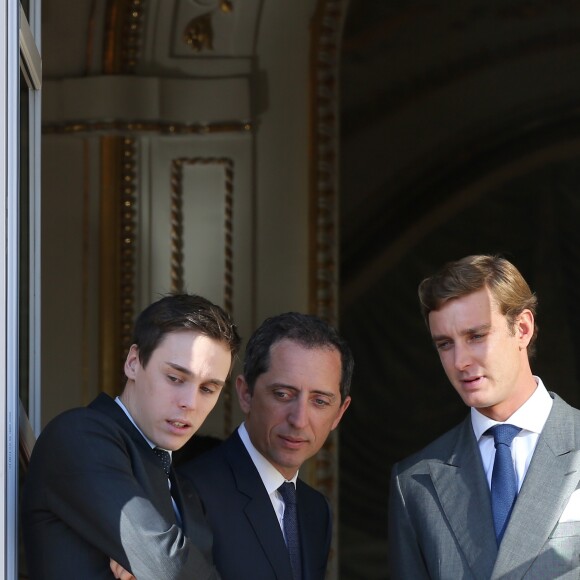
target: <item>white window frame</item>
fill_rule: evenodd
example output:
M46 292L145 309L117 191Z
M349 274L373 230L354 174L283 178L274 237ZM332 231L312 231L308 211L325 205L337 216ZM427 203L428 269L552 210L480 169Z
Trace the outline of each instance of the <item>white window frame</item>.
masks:
M2 524L0 548L0 576L9 580L16 579L18 574L18 520L19 410L19 279L19 167L20 71L22 66L30 85L29 123L30 163L29 169L31 198L30 230L33 236L30 242L30 274L31 296L29 300L30 318L34 327L30 329L31 399L30 409L37 413L40 392L38 360L39 328L39 247L40 157L40 81L42 77L39 52L35 39L39 39L40 13L40 0L30 0L30 16L35 28L30 27L19 2L0 2L0 71L0 319L0 414L2 427L0 433L0 516Z

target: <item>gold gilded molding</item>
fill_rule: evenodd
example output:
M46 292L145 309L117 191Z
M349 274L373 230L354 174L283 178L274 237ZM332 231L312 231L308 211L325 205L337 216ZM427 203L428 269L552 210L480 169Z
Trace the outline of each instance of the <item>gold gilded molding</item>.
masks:
M81 369L82 367L82 405L88 405L92 398L90 390L91 378L91 354L90 349L91 337L95 330L91 327L89 319L90 303L90 251L91 247L90 228L90 221L91 213L90 208L90 151L88 139L83 139L83 187L82 238L82 299L82 335L83 339Z
M233 317L233 297L234 287L233 264L233 243L234 163L231 158L221 157L198 157L190 158L183 157L172 160L170 181L171 203L171 292L184 292L184 265L183 240L184 228L183 205L183 173L185 165L217 165L224 168L224 272L223 307ZM233 416L231 386L229 382L224 390L224 436L227 437L231 433Z
M136 239L135 209L136 197L136 145L133 139L126 137L108 137L101 137L100 247L99 269L100 273L100 292L99 317L100 323L99 342L100 364L100 381L101 389L112 396L118 395L122 387L123 373L123 362L130 345L135 303L135 291L134 284L136 253L135 245Z
M120 185L121 167L119 162L122 139L117 137L103 137L100 142L101 164L100 223L100 244L99 267L100 292L99 313L100 328L99 337L100 371L99 383L102 390L112 396L117 394L119 386L118 381L120 369L117 364L120 352L120 284L120 256L117 232L120 228L120 215L117 210L120 202Z
M133 137L124 135L109 135L101 137L100 245L100 296L99 311L100 317L99 348L101 389L111 395L117 395L123 384L123 361L130 345L134 314L135 294L134 280L135 262L135 240L136 146ZM105 36L102 66L104 74L121 74L134 73L139 60L146 0L108 0L106 7ZM65 123L42 129L44 134L65 133L79 133L83 124ZM98 122L86 124L84 132L103 131ZM89 45L87 66L91 65L93 36L91 32L88 39ZM118 133L131 132L121 125ZM90 25L94 27L94 16Z
M225 133L234 132L249 132L253 130L253 124L249 121L236 121L212 123L200 123L190 124L153 121L105 121L52 123L43 125L42 130L43 134L74 134L100 132L125 134L130 133L143 133L150 132L160 134L179 135Z
M318 0L311 28L310 76L310 160L310 250L309 281L310 311L336 326L338 319L338 248L339 244L338 221L338 205L339 197L337 181L339 144L338 139L339 112L338 101L339 95L338 72L343 24L348 0ZM322 449L308 464L307 480L329 498L336 518L338 519L338 438L336 431L332 431ZM335 525L327 571L327 578L338 578L338 539Z
M146 5L146 0L108 0L106 9L105 40L103 56L103 73L108 74L129 74L134 73L140 59L143 31L143 24Z
M120 262L121 277L120 300L120 326L121 366L125 359L131 345L135 311L135 271L137 256L136 246L137 234L136 214L137 192L137 186L136 182L137 170L136 140L126 136L122 141L121 152L121 177L120 184L121 190L119 210L121 214L120 223L120 245L121 249Z
M332 324L336 324L338 313L337 291L338 283L338 190L337 185L338 163L338 72L339 50L346 0L322 0L318 3L312 26L310 74L311 96L310 102L311 116L310 136L311 150L310 182L311 186L310 205L310 310Z

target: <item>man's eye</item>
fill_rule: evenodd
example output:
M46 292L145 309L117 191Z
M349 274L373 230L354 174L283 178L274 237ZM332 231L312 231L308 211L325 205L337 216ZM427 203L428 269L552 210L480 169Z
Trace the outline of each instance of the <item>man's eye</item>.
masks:
M178 377L172 375L168 375L168 379L173 383L178 384L182 383L182 380Z
M451 342L449 341L442 341L444 342L439 342L435 345L438 351L444 351L449 349L451 345Z
M315 406L323 407L327 406L331 403L325 399L319 398L314 399Z

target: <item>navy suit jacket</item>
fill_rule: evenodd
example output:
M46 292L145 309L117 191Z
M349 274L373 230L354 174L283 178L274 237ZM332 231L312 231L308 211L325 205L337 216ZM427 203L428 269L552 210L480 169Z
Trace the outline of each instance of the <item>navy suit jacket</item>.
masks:
M223 444L178 468L181 474L193 483L200 497L214 537L213 550L213 560L223 580L292 580L290 560L281 529L270 499L257 470L236 430ZM297 503L303 567L303 580L324 580L331 538L331 516L329 504L323 495L298 479L297 484Z
M22 506L22 528L30 579L55 580L77 577L92 580L113 578L109 565L110 556L141 580L213 580L219 577L211 563L211 534L193 488L186 482L174 481L176 498L181 508L182 526L178 525L172 504L166 476L156 455L119 406L108 395L102 394L87 407L65 412L50 422L40 435L34 448L23 491Z

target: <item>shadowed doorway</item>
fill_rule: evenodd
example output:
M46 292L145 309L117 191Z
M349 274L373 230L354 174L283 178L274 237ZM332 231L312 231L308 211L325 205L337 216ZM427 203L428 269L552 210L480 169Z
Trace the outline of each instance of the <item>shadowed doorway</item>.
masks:
M341 330L352 345L356 361L352 405L341 426L340 500L341 580L387 579L387 506L390 468L394 462L415 451L461 420L467 411L445 377L419 311L416 291L419 281L446 262L473 253L500 253L515 263L539 297L539 327L538 354L531 366L547 386L573 405L580 405L580 342L574 329L580 317L580 247L578 240L580 209L580 77L569 69L580 51L580 41L571 36L580 13L578 8L516 2L500 11L479 3L468 9L457 3L443 9L427 3L408 7L377 2L351 2L344 31L342 68L341 233Z

